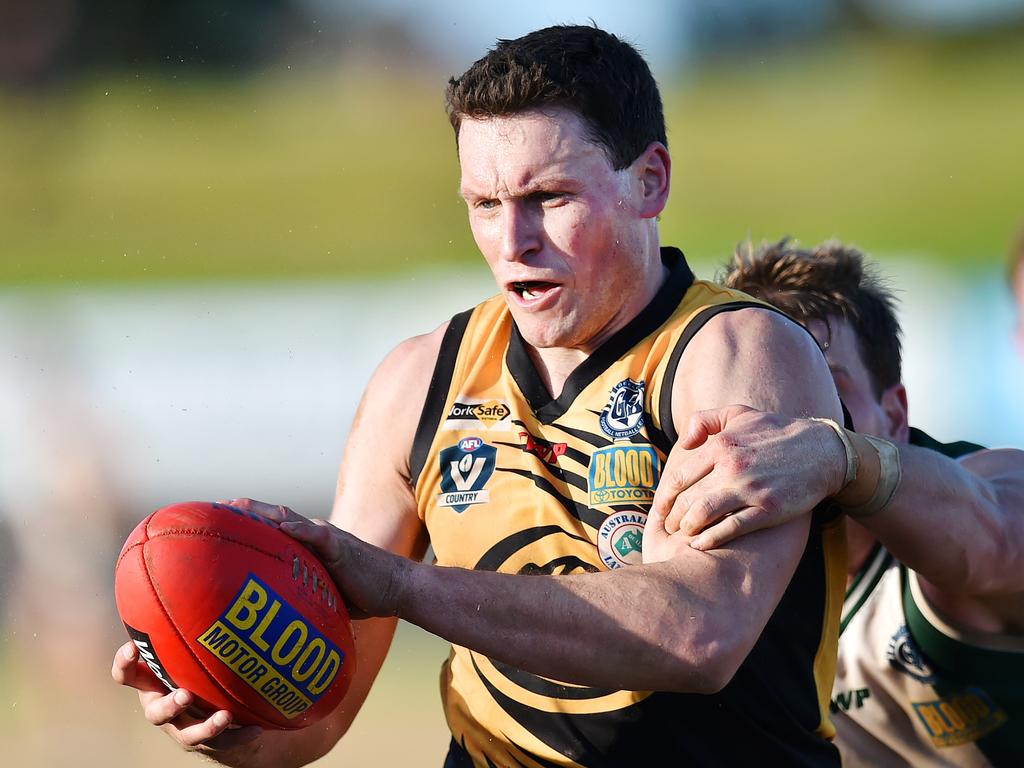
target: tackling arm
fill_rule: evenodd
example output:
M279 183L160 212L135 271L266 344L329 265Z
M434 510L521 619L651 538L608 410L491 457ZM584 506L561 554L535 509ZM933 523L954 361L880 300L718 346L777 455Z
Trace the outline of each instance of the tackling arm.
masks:
M879 513L856 520L875 536L902 562L940 589L962 595L984 595L1024 593L1024 451L1010 449L984 450L954 460L928 449L910 445L900 445L902 480L890 504Z

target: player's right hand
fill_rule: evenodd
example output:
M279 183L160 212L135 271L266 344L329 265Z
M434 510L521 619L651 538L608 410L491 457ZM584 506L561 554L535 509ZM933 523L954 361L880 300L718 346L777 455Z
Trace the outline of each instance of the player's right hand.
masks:
M182 688L170 693L140 658L134 643L129 641L116 650L111 671L112 677L116 683L136 689L146 718L152 724L160 727L176 742L185 749L212 753L230 750L252 742L262 733L262 728L255 726L233 726L230 712L221 710L204 717L193 708L194 696Z

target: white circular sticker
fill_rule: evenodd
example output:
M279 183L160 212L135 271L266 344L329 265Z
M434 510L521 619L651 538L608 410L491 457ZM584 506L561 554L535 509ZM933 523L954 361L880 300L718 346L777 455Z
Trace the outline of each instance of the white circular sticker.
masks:
M642 563L642 552L643 532L648 516L641 512L619 512L608 517L600 527L598 537L598 548L600 557L608 568L613 569L628 565L634 565Z

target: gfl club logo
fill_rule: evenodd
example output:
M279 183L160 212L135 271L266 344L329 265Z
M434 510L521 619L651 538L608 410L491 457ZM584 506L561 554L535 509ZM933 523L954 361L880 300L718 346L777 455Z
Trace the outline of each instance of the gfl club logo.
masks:
M438 498L439 505L451 508L461 514L472 505L489 502L489 491L484 487L495 470L497 449L486 443L479 437L468 437L461 440L455 445L442 449L439 454L441 477L441 493Z

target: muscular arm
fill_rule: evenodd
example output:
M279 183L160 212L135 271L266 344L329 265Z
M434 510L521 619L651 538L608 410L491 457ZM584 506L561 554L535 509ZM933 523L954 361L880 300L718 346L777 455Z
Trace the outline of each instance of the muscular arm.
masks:
M911 445L901 445L902 481L890 505L880 512L857 521L874 535L900 560L938 588L955 594L984 596L997 594L1024 593L1024 452L1011 449L985 450L954 460L931 450Z
M902 443L898 447L903 478L890 502L882 510L854 521L922 577L927 596L960 624L985 631L1017 631L1024 626L1024 452L1012 449L982 450L956 460L927 448ZM747 466L737 467L724 485L744 489L759 499L754 507L738 510L726 495L703 492L692 484L692 477L669 464L659 490L678 495L667 521L667 530L694 534L701 548L709 550L748 534L783 523L807 508L791 499L820 499L838 492L848 462L842 444L830 427L819 422L734 407L699 414L689 434L679 444L699 444L708 434L728 433L755 458ZM860 467L857 481L833 498L855 506L870 498L879 477L878 453L861 435L849 433ZM834 478L827 488L816 484L820 479Z
M370 612L397 614L449 640L540 675L574 683L630 689L654 689L704 692L718 690L729 681L756 641L790 581L806 543L809 520L804 517L711 554L689 548L686 537L670 537L663 528L663 516L654 511L644 533L644 564L603 573L566 576L526 576L501 574L402 562L322 526L291 526L289 531L317 547L347 594ZM743 310L717 316L696 335L681 360L674 396L681 424L693 410L737 401L799 415L811 413L838 417L839 407L825 363L810 337L787 320L762 310Z

